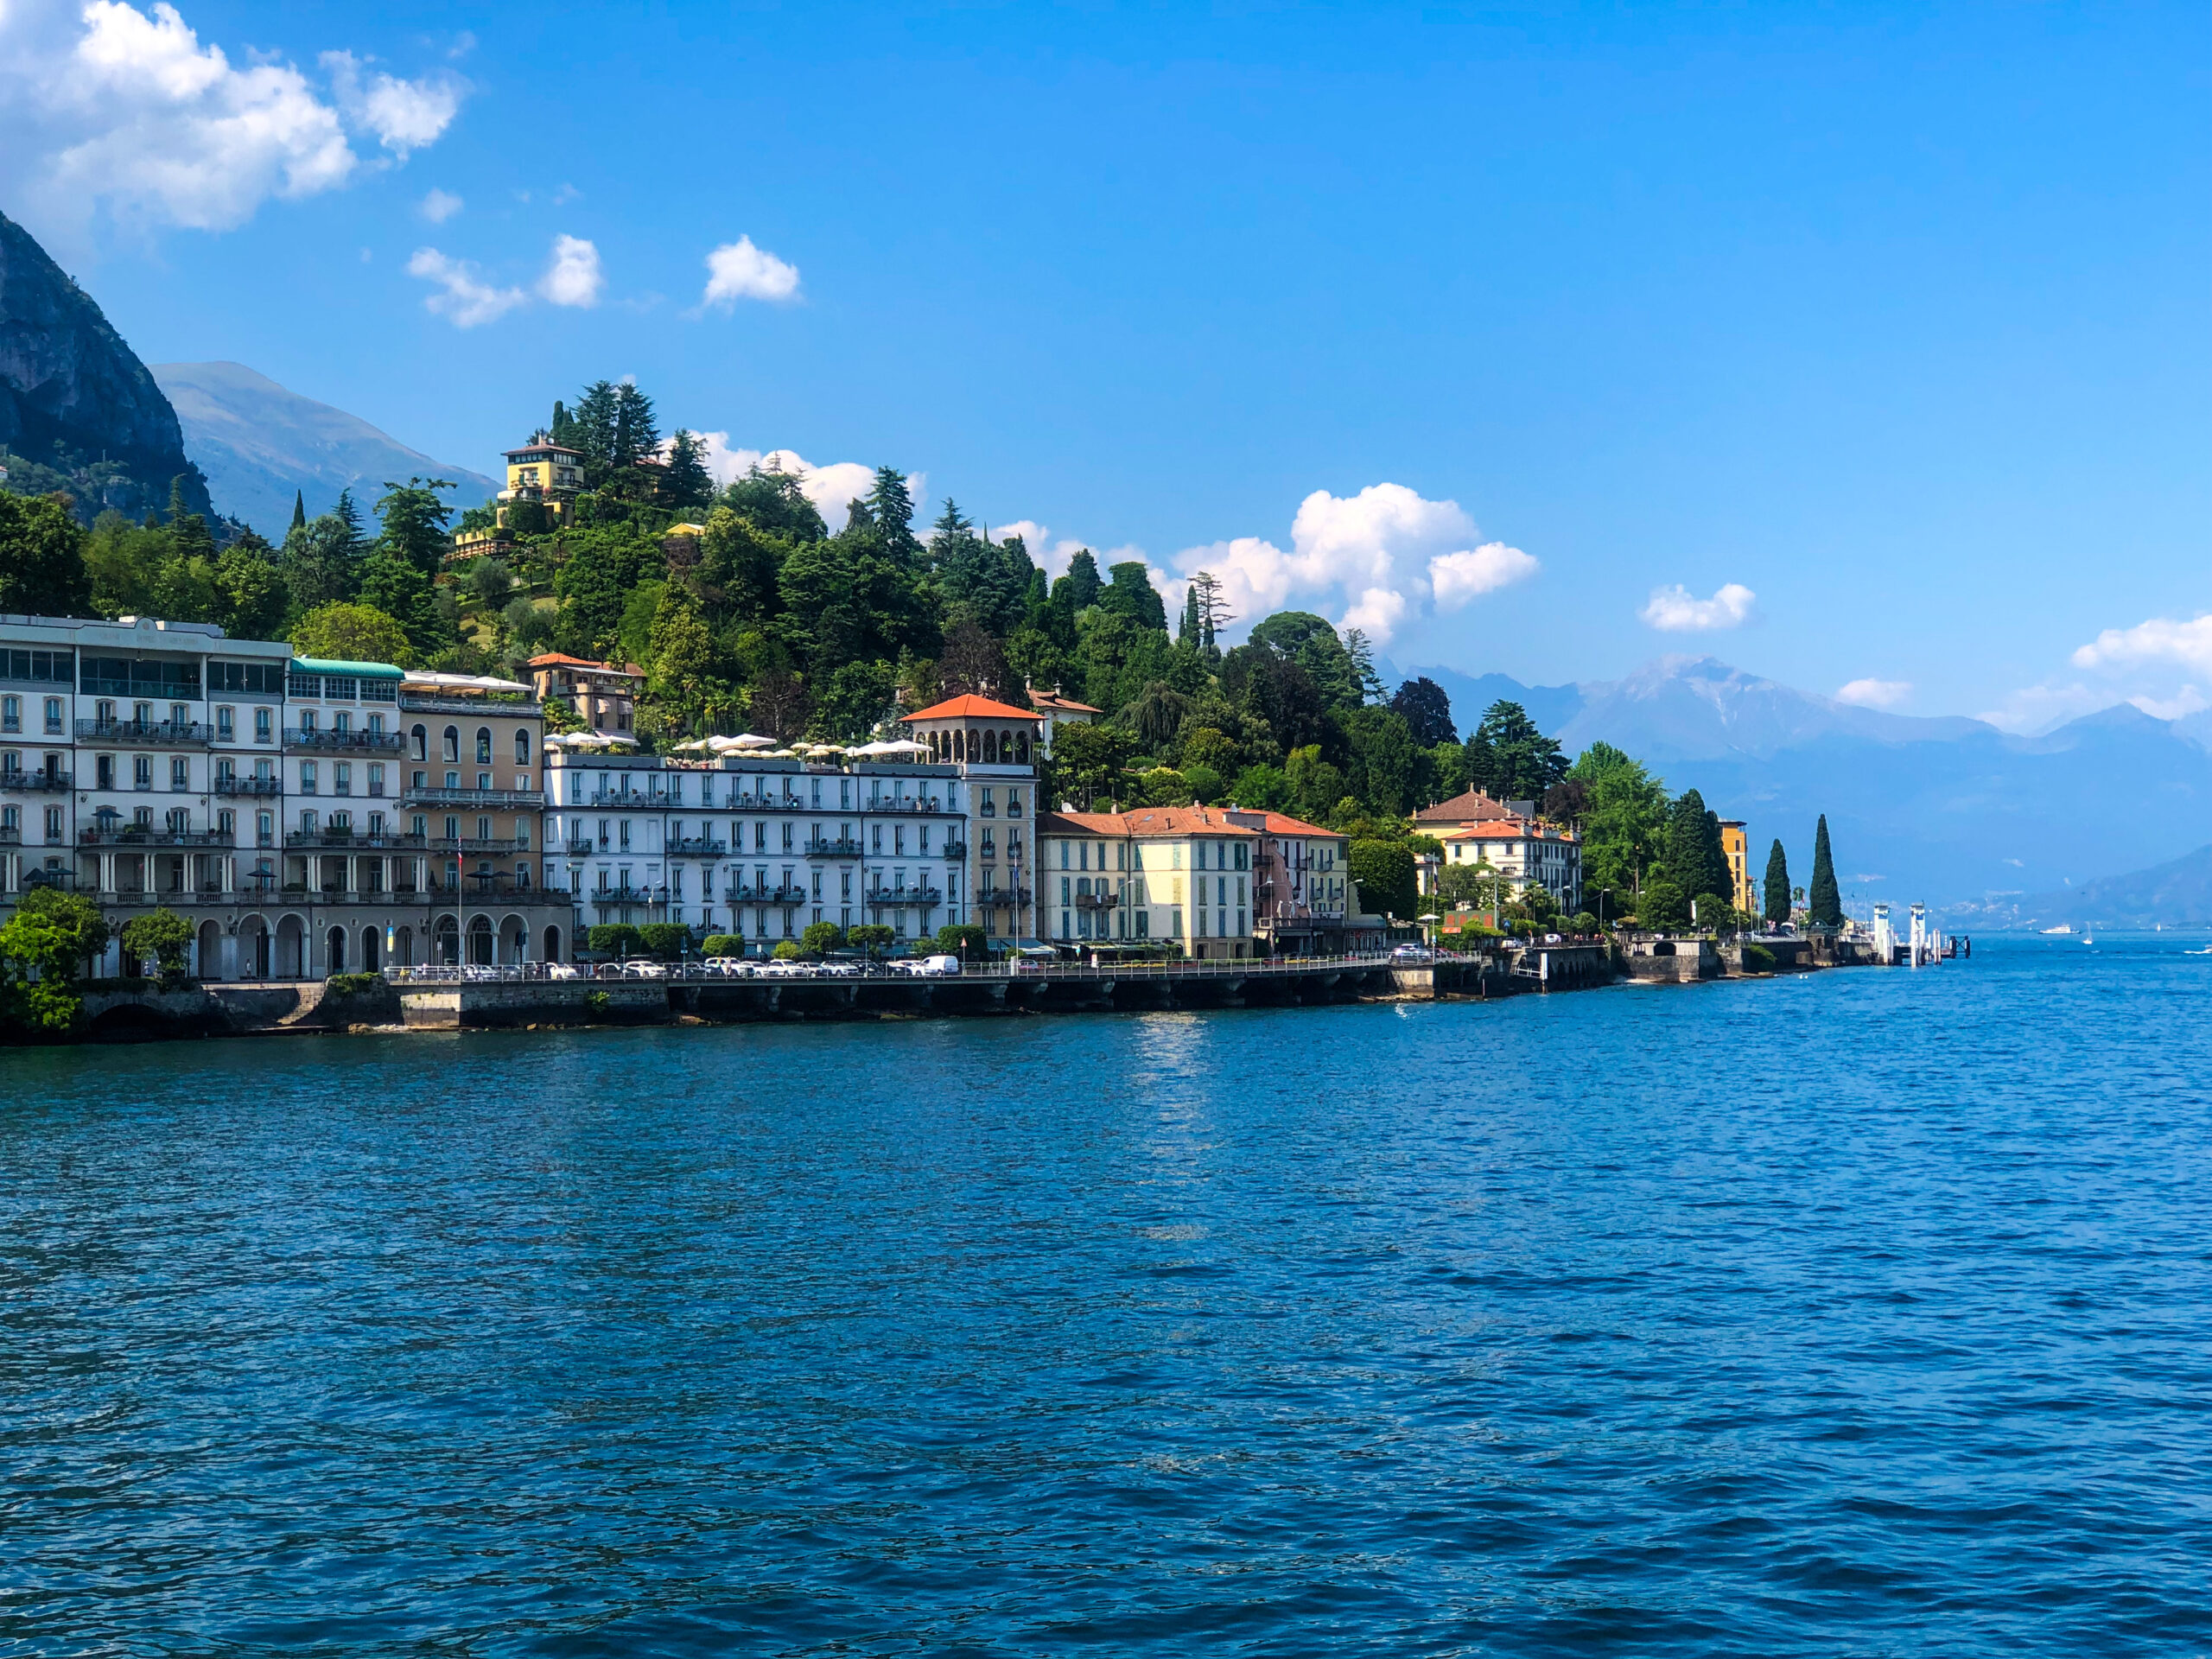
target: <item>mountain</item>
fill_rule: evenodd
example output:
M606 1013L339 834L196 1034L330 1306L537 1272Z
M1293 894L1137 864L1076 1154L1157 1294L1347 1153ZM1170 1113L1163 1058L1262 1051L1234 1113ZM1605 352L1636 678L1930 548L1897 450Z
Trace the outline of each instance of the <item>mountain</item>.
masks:
M209 505L205 483L188 461L177 414L153 377L91 299L21 226L0 213L0 450L7 451L10 486L21 490L69 489L86 516L105 505L137 516L168 502L172 480L182 476L184 499L191 509L206 513Z
M249 368L230 362L157 364L150 373L174 404L192 451L204 469L217 510L242 520L273 541L281 542L291 522L296 493L302 496L310 518L331 508L341 490L351 487L365 513L385 483L418 476L452 479L460 487L448 498L457 508L478 505L495 493L498 485L480 474L442 462L399 442L360 418L297 394Z
M1862 709L1741 673L1712 658L1655 661L1620 681L1520 690L1505 676L1470 677L1419 668L1452 692L1462 733L1497 696L1516 699L1572 754L1601 739L1644 760L1677 791L1694 785L1721 816L1746 820L1755 868L1764 868L1767 842L1782 838L1797 884L1809 876L1814 823L1826 813L1847 897L1937 905L1953 925L2001 925L2031 894L2077 888L2115 873L2164 864L2202 844L2212 816L2212 757L2190 728L2158 720L2125 703L2032 738L2011 735L1977 720L1918 718ZM1463 705L1454 683L1484 701Z
M2091 880L2082 885L1986 907L1985 924L2038 928L2066 922L2078 926L2172 927L2212 925L2212 843L2150 868Z

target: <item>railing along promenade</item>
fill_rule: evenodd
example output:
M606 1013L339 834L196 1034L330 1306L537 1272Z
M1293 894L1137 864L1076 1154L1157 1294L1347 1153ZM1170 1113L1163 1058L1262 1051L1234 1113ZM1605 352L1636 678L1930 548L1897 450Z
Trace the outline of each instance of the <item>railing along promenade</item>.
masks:
M620 963L601 963L597 969L563 963L392 965L381 971L392 983L572 982L722 984L749 980L825 979L851 981L850 968L858 967L863 979L943 984L968 982L1105 981L1139 979L1211 979L1300 976L1347 969L1431 967L1430 961L1395 961L1389 951L1329 957L1205 959L1132 960L1102 963L1023 962L964 964L959 973L922 976L882 963L778 961L770 973L771 959L747 959L751 975L711 970L698 963L660 964L662 972L628 974ZM1446 952L1436 960L1446 963L1476 957Z

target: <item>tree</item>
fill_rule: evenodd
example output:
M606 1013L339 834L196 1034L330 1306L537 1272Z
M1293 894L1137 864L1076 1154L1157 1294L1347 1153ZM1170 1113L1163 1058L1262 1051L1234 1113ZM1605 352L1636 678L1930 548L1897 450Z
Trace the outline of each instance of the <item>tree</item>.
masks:
M408 559L382 546L361 563L359 604L384 613L399 624L410 650L392 660L406 666L453 643L452 631L437 601L437 591L428 576Z
M1291 794L1294 811L1302 818L1325 826L1346 793L1344 775L1339 768L1323 759L1319 745L1309 745L1292 750L1287 759L1284 778Z
M49 497L28 497L0 490L0 612L59 616L81 615L92 608L92 590L85 563L86 535L60 501Z
M680 923L646 923L638 929L639 941L644 949L656 958L665 961L680 958L690 944L690 929Z
M1383 701L1383 686L1375 667L1372 642L1363 628L1348 628L1344 636L1344 652L1351 667L1354 685L1362 703L1375 703Z
M1166 632L1166 620L1163 599L1151 583L1148 566L1141 561L1128 561L1111 566L1109 584L1099 593L1096 603L1109 611L1122 615L1138 626Z
M1567 777L1581 786L1584 887L1592 896L1606 890L1612 893L1611 911L1630 910L1648 866L1659 855L1668 821L1669 803L1662 782L1622 750L1603 741L1592 743L1577 760Z
M747 954L746 942L742 935L722 933L710 933L705 937L702 945L702 955L709 959L726 957L741 957Z
M801 950L806 954L821 956L840 948L846 943L845 931L837 925L827 922L817 922L809 925L804 930L799 941Z
M1451 713L1448 694L1431 678L1421 677L1402 683L1389 705L1406 720L1415 742L1426 749L1440 744L1459 745L1459 741Z
M334 510L288 535L279 562L295 612L303 613L321 605L353 598L358 593L365 548L356 525L343 513ZM353 512L349 497L341 494L340 505L348 512Z
M185 975L185 953L195 933L192 923L162 906L148 915L128 921L121 931L121 946L125 961L143 965L150 959L156 964L157 975L165 986L181 982Z
M289 528L293 530L303 529L308 521L304 509L303 492L296 489L295 508Z
M1501 800L1541 799L1551 786L1566 776L1568 767L1556 741L1545 736L1520 704L1502 699L1491 705L1465 745L1467 773L1472 785Z
M214 565L214 582L221 613L217 619L231 638L264 639L273 639L282 626L289 600L283 576L269 556L270 550L259 537L249 532L224 550Z
M0 1010L17 1029L58 1033L73 1027L82 1007L78 988L87 961L105 950L111 931L95 904L84 895L40 886L22 893L10 920L0 930Z
M386 480L385 495L375 504L381 526L377 548L409 563L427 579L435 579L452 543L448 528L452 509L436 493L457 487L451 480L413 478L405 486Z
M1816 828L1813 871L1807 895L1811 925L1821 928L1840 928L1844 919L1825 814L1820 816Z
M1783 924L1790 920L1791 891L1784 849L1781 839L1776 838L1772 843L1764 880L1764 907L1765 918L1770 924Z
M714 498L714 481L705 465L706 443L697 435L686 429L678 429L671 440L662 485L663 499L667 505L681 508L705 507Z
M940 696L948 698L969 693L1003 702L1012 696L1025 707L1027 700L1011 687L1011 675L1001 643L974 620L963 618L945 630L942 656L938 664Z
M1387 817L1404 817L1418 804L1421 755L1405 719L1393 709L1370 704L1353 710L1344 720L1351 760L1345 772L1349 790L1376 813Z
M642 937L639 928L630 924L595 924L589 928L587 937L588 948L593 953L604 957L626 957L639 951L642 946Z
M1096 603L1103 584L1095 556L1086 549L1080 549L1072 556L1067 573L1052 584L1052 601L1057 607L1065 597L1071 615Z
M1129 793L1124 769L1136 753L1138 740L1134 733L1112 724L1071 724L1059 727L1055 734L1052 758L1052 799L1071 801L1081 810L1089 810L1102 798L1119 800Z
M1437 897L1446 904L1495 907L1502 899L1504 890L1502 874L1484 857L1474 863L1448 862L1443 865L1437 878Z
M1685 791L1670 810L1663 861L1667 876L1687 894L1697 895L1732 891L1733 884L1716 816L1707 809L1700 792L1694 788Z
M315 607L291 629L289 639L297 655L352 661L397 663L408 653L408 641L402 626L388 613L366 605L335 601Z
M1305 612L1282 612L1271 615L1255 626L1249 637L1248 646L1270 652L1302 670L1326 708L1344 711L1357 707L1362 700L1357 671L1334 628L1321 617Z
M1287 812L1292 804L1292 792L1286 775L1280 768L1268 765L1258 765L1247 767L1238 773L1230 789L1230 797L1235 805L1250 810Z
M880 957L894 942L895 936L893 929L887 925L876 924L863 924L854 926L846 931L846 942L850 945L866 951L872 957Z
M1637 900L1636 913L1639 925L1647 930L1662 931L1680 928L1688 923L1688 902L1681 887L1669 877L1656 875L1645 883Z
M1363 903L1370 910L1408 921L1415 916L1419 899L1414 858L1403 841L1356 840L1351 844L1349 868Z
M947 925L939 928L935 940L940 952L958 957L964 962L981 961L988 955L988 933L982 926L976 925Z

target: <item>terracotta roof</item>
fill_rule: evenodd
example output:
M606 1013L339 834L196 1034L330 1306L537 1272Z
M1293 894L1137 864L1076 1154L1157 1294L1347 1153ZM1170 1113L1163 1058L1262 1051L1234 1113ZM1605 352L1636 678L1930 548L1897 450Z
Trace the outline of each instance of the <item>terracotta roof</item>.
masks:
M1257 836L1259 832L1229 822L1224 810L1199 807L1158 807L1135 810L1122 815L1130 836L1177 836L1192 835Z
M525 666L532 668L565 666L623 674L643 677L643 670L635 664L625 665L581 658L557 652L549 652L529 658Z
M1572 831L1521 818L1505 818L1500 820L1475 823L1438 837L1441 841L1534 838L1572 841L1576 838Z
M1105 712L1096 707L1056 695L1033 691L1029 694L1033 703L1038 708L1096 715Z
M1036 815L1036 834L1040 837L1048 835L1091 835L1118 836L1127 833L1123 815L1109 813L1040 812Z
M1504 804L1478 790L1469 790L1447 800L1419 810L1414 816L1416 823L1462 822L1481 819L1503 819L1510 816Z
M973 694L966 694L901 717L903 721L985 719L989 720L1012 719L1035 721L1038 717L1033 711L1018 709Z
M1260 809L1231 809L1243 816L1262 817L1264 821L1264 832L1271 835L1297 836L1316 836L1344 838L1340 833L1304 822L1287 815Z

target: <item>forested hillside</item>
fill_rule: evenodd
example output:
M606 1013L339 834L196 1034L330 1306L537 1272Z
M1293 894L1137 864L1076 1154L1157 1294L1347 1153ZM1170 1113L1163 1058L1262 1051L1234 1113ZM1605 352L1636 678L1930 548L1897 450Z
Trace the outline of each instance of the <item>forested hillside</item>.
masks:
M918 527L904 473L887 465L837 527L825 523L794 475L757 468L717 490L688 430L662 442L651 400L634 387L600 382L555 412L549 430L582 453L586 487L565 526L520 510L496 554L456 560L453 530L491 528L488 508L454 518L442 480L390 480L365 518L348 494L327 515L296 518L281 546L238 530L224 546L181 495L142 521L105 512L85 531L60 499L0 494L0 609L53 614L148 614L218 623L235 635L286 638L304 653L509 675L546 649L638 664L646 675L636 731L650 746L747 729L785 739L852 740L887 730L898 714L970 690L1025 707L1032 687L1094 705L1096 722L1061 729L1049 788L1076 805L1230 802L1289 812L1354 835L1363 887L1411 911L1415 810L1473 787L1500 799L1529 799L1586 833L1588 889L1662 921L1728 887L1714 817L1694 791L1676 801L1630 755L1593 742L1573 766L1515 702L1497 701L1463 734L1446 693L1428 677L1382 686L1363 636L1300 611L1259 619L1242 644L1224 649L1218 584L1199 572L1173 616L1141 562L1101 567L1087 550L1050 582L1019 537L992 541L950 499L927 528ZM1446 900L1480 900L1489 891L1458 877Z

